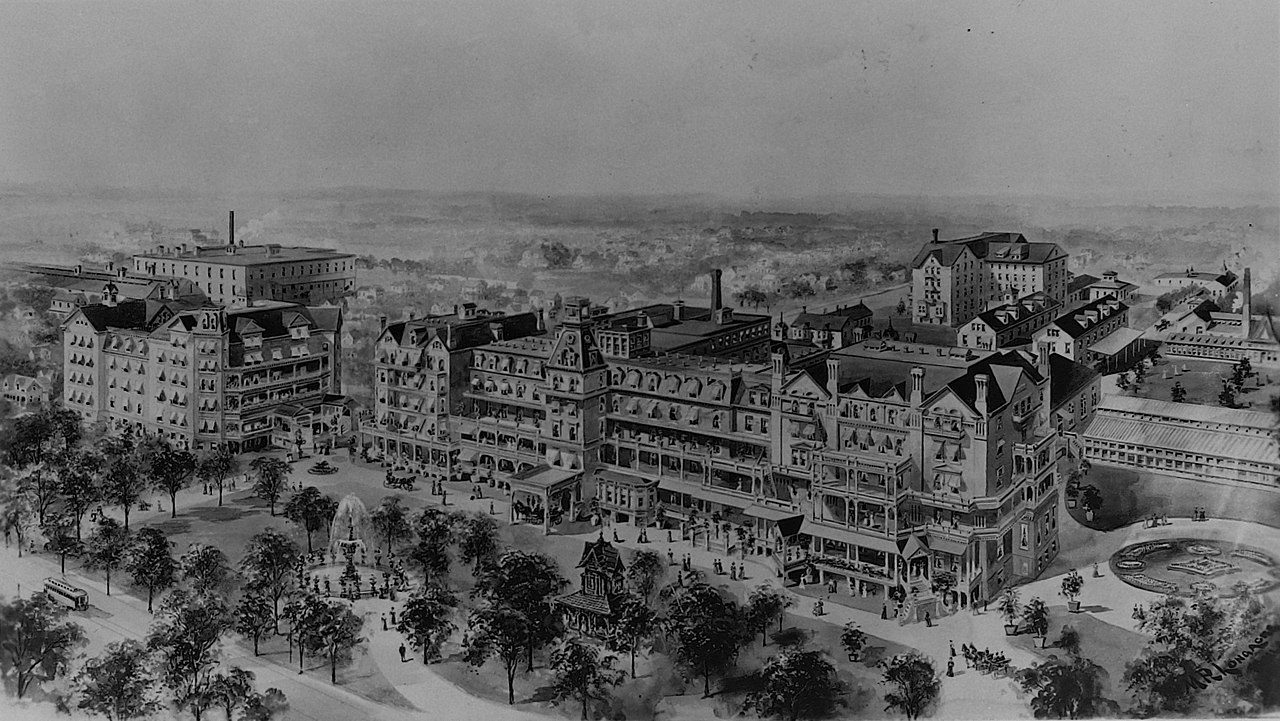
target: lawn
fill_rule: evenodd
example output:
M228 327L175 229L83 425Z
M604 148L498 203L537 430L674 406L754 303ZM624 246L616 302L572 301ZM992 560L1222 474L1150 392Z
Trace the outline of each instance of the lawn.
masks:
M1048 648L1040 648L1039 643L1032 634L1024 633L1009 639L1012 645L1027 650L1043 659L1052 657L1065 658L1067 653L1054 645L1063 627L1069 625L1080 634L1080 655L1097 663L1107 671L1109 686L1105 696L1120 703L1122 709L1132 704L1132 698L1121 681L1126 664L1135 658L1146 643L1147 637L1130 629L1118 627L1100 620L1088 613L1070 614L1064 606L1049 606L1049 630L1046 641Z
M1131 394L1140 397L1166 401L1172 400L1171 390L1175 383L1180 383L1187 393L1186 402L1217 406L1223 380L1230 377L1232 368L1231 363L1194 360L1167 359L1151 369L1142 387ZM1272 371L1259 371L1249 378L1236 401L1242 406L1265 406L1273 395L1280 395L1280 374Z
M1141 520L1153 514L1175 517L1189 517L1195 508L1205 508L1210 518L1226 518L1280 526L1280 494L1270 490L1187 479L1095 463L1080 484L1098 486L1104 503L1090 522L1080 507L1069 510L1070 515L1081 525L1094 530L1109 531Z

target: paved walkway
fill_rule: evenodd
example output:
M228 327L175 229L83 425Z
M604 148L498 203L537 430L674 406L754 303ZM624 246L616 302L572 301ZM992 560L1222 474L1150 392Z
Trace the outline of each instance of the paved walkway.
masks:
M1092 568L1079 568L1086 581L1081 600L1086 612L1107 623L1126 629L1134 629L1131 611L1136 603L1148 604L1160 595L1139 589L1111 575L1106 560L1124 545L1146 540L1180 537L1195 537L1209 540L1242 541L1261 548L1280 548L1280 529L1240 521L1220 520L1194 522L1187 518L1169 519L1170 524L1148 529L1138 524L1107 532L1096 532L1092 539L1099 563L1100 578L1092 578ZM963 642L1005 653L1015 667L1024 667L1039 661L1039 657L1006 641L1002 617L994 610L975 614L968 610L935 619L932 629L919 622L901 627L895 619L883 620L878 615L839 604L839 593L825 604L826 613L817 620L839 626L853 620L870 635L914 647L934 659L940 671L945 671L952 641L958 650ZM963 658L957 657L955 677L944 677L940 705L935 717L963 719L1030 718L1032 714L1010 680L981 674L964 668ZM783 588L771 563L747 558L747 579L739 586L711 573L713 559L743 563L693 546L686 540L667 544L665 531L649 532L650 544L637 544L638 528L620 525L605 530L608 539L616 528L623 547L653 549L664 555L669 547L678 561L685 554L691 554L694 566L706 572L713 583L725 583L741 591L763 583ZM1023 603L1036 595L1052 606L1066 603L1059 593L1064 573L1041 578L1018 588ZM786 587L796 602L790 613L813 619L813 598ZM807 593L822 589L810 584ZM1075 523L1063 513L1064 523Z

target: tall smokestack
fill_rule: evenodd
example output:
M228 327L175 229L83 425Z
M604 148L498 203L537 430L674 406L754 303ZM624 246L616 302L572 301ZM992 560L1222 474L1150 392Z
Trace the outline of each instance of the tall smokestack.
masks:
M1246 267L1243 272L1242 285L1242 294L1243 292L1241 311L1242 315L1241 334L1242 338L1246 339L1250 338L1251 328L1251 273L1250 268Z
M229 210L229 219L228 246L234 246L235 244L234 210Z
M717 268L712 270L712 286L711 290L712 294L712 310L713 314L722 308L722 302L721 279L722 273L721 269Z

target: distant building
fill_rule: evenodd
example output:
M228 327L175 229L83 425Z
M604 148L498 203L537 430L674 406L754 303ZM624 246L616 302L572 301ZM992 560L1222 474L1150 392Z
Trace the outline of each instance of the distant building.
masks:
M1037 292L997 306L978 314L975 318L960 327L958 334L960 346L984 350L995 350L1030 343L1033 335L1053 321L1063 306L1043 293Z
M173 246L158 245L153 252L135 255L133 259L133 271L144 276L188 279L215 304L242 305L258 300L271 300L312 304L342 297L355 290L356 268L355 255L322 248L270 244L249 246L243 244L211 247L203 247L182 244Z
M790 341L807 342L821 348L837 349L865 339L870 333L873 312L864 304L860 302L849 306L837 306L834 310L817 313L809 312L806 306L790 325L786 340Z
M935 228L933 241L925 244L912 262L911 318L915 322L960 326L988 308L991 301L1005 298L1008 293L1016 299L1039 291L1060 305L1067 301L1067 254L1054 243L1029 243L1021 233L989 232L970 237L941 241Z
M1102 366L1106 373L1126 366L1143 353L1145 348L1139 331L1128 328L1128 306L1109 295L1065 313L1035 335L1033 348L1046 348L1049 353L1056 353L1074 361L1092 366Z
M1271 317L1254 315L1252 309L1250 269L1245 268L1241 292L1241 311L1237 313L1218 312L1212 301L1201 302L1174 320L1169 334L1165 337L1163 352L1170 357L1195 358L1235 362L1246 357L1254 367L1280 368L1280 343Z
M381 286L361 286L356 291L356 296L357 300L367 303L373 303L382 299L385 294L385 289Z
M1270 413L1121 396L1108 396L1103 400L1081 438L1086 458L1095 462L1128 467L1210 482L1240 482L1273 488L1280 479L1280 452L1274 436L1274 415Z
M712 274L712 304L710 308L687 306L680 299L671 304L655 304L613 313L593 316L595 335L602 353L608 358L629 358L658 353L707 356L745 362L760 362L767 358L770 339L769 316L736 312L722 303L719 269Z
M1220 300L1236 289L1237 283L1237 276L1232 272L1226 269L1225 264L1221 272L1201 272L1189 267L1185 272L1166 273L1158 275L1154 280L1154 284L1162 293L1191 287L1201 288L1216 300Z
M31 411L48 404L50 400L51 379L48 374L41 372L34 377L13 373L8 374L0 379L0 391L5 399L15 406L16 413L23 413Z
M290 303L260 301L248 307L229 309L208 305L195 306L181 301L123 300L110 296L105 302L78 308L63 324L63 404L89 422L104 422L113 428L132 428L162 435L181 446L193 449L228 448L236 452L266 448L274 444L300 454L314 443L330 443L344 409L340 395L340 344L341 312L335 308L312 308Z
M1110 270L1104 273L1101 279L1094 276L1085 274L1072 276L1068 284L1068 293L1067 306L1072 307L1091 302L1109 295L1123 302L1127 302L1135 295L1138 285L1126 281L1120 280L1116 271Z

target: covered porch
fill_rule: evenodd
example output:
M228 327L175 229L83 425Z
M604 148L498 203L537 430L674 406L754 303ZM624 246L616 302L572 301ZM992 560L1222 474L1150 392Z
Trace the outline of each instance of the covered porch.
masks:
M511 496L510 522L542 521L544 535L549 535L553 516L566 516L570 519L576 519L582 499L582 470L569 469L543 465L538 465L515 473L509 477Z

